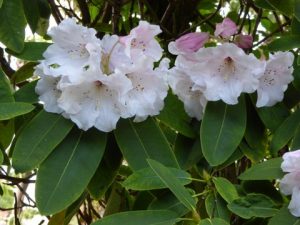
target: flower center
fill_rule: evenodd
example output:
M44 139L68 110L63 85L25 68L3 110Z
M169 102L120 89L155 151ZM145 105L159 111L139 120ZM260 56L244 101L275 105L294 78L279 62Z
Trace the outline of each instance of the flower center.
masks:
M217 69L218 73L222 75L224 78L224 80L228 80L230 76L231 76L235 73L236 69L235 64L232 58L230 57L226 57L222 62Z
M133 38L131 42L131 47L133 48L142 49L140 50L145 51L146 49L146 43L142 40L138 40L135 38Z

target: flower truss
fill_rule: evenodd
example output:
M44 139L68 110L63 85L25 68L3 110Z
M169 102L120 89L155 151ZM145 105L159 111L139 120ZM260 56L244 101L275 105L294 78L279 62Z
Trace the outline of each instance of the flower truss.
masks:
M169 43L168 49L172 54L177 55L174 67L169 70L168 77L168 82L173 91L184 104L187 114L200 120L206 101L216 101L221 100L227 104L237 104L239 96L243 93L252 93L257 91L257 107L272 106L278 102L282 101L284 93L288 85L293 79L293 66L294 55L289 52L278 52L272 56L272 53L267 61L258 59L252 54L247 54L243 51L252 47L252 36L240 34L235 36L233 43L229 41L230 36L235 35L237 31L237 27L234 22L226 17L223 22L217 25L214 39L222 38L221 43L213 47L204 47L204 45L209 39L209 35L203 32L186 34L173 42Z
M44 103L45 110L50 112L61 113L64 117L69 118L80 128L84 130L94 127L102 131L108 132L116 128L116 124L120 118L127 118L135 116L135 121L143 121L149 116L157 115L164 106L164 99L167 94L168 86L164 80L163 75L169 67L165 63L154 70L154 63L161 59L163 50L155 38L161 31L158 26L151 25L144 21L140 22L139 26L133 29L128 36L120 37L113 35L105 35L101 40L95 37L96 31L91 28L87 28L77 24L74 19L66 19L58 26L50 30L49 34L52 38L54 43L44 52L44 58L36 68L35 72L41 79L37 82L36 91L40 96L40 100Z
M283 194L288 195L292 195L291 201L288 207L290 211L294 216L299 217L300 217L300 150L298 150L294 151L288 152L283 155L283 162L281 165L282 170L287 173L280 182L280 189Z

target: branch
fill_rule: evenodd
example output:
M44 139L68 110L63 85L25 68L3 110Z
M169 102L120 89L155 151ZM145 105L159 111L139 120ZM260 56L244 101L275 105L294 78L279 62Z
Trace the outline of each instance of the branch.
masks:
M58 9L54 1L55 0L48 0L48 2L50 6L52 13L53 16L57 24L59 24L63 19L63 18Z
M78 5L81 12L82 17L82 21L83 25L87 25L90 24L91 20L89 10L87 4L88 3L84 0L77 0Z
M15 72L16 71L12 69L7 61L4 56L4 51L1 47L0 49L0 65L2 69L8 77L11 77Z

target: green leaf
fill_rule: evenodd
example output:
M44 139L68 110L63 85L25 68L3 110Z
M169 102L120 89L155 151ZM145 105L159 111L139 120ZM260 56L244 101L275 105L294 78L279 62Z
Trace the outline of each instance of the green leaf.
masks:
M7 52L12 55L20 59L28 61L35 61L42 60L43 58L43 54L47 48L51 45L51 43L43 42L25 42L23 51L20 52L16 52L9 49L7 49Z
M201 144L204 156L211 166L215 166L219 165L226 161L232 154L236 149L243 138L246 127L246 108L244 98L240 98L239 103L235 105L227 105L221 101L215 102L208 102L205 111L201 126L200 133Z
M23 1L24 11L26 18L27 21L29 25L32 32L33 34L36 31L39 18L39 11L38 4L38 0L21 0Z
M15 134L15 131L14 120L9 120L11 121L1 121L0 124L0 148L5 149L7 149L11 143L13 138Z
M96 170L102 158L105 149L106 141L106 135L94 129L84 132L74 129L64 140L47 158L40 166L38 171L36 185L36 196L37 206L40 212L45 215L56 213L64 209L74 202L83 193Z
M274 10L274 7L270 5L267 1L268 0L254 0L254 4L258 7L265 9L272 10Z
M66 136L70 131L74 124L68 120L64 119L61 115L53 113L49 113L43 110L42 109L22 130L22 131L17 138L16 144L14 148L12 159L12 164L16 171L20 172L24 172L29 171L37 167L58 145Z
M35 107L32 105L28 103L18 102L13 102L11 103L0 103L0 121L2 120L6 120L14 118L14 117L28 113L34 109Z
M281 12L287 16L291 16L293 14L294 10L294 0L285 0L283 5L282 2L283 4L282 0L265 0L276 9Z
M109 134L107 143L107 147L104 154L103 158L88 186L88 190L91 195L94 199L100 200L101 198L105 193L113 182L117 174L122 163L122 155L116 143L112 134Z
M230 213L228 209L227 208L226 203L218 194L210 193L205 199L205 206L207 213L208 214L210 218L214 217L218 217L228 222L230 221Z
M283 123L278 127L274 133L270 146L271 150L271 152L275 154L278 151L282 148L292 139L297 128L300 123L300 110L298 110L295 112L283 121Z
M162 194L164 195L159 195L159 197L155 198L150 204L148 208L150 210L169 210L173 211L177 213L179 217L183 216L189 212L189 210L170 192L166 193ZM195 198L195 202L196 204L196 200Z
M299 21L300 21L300 0L294 0L295 2L294 14L296 19Z
M165 105L163 109L157 117L158 119L168 126L172 128L182 134L188 137L193 138L195 137L195 133L190 124L189 124L191 119L186 113L183 108L183 104L176 96L171 93L170 92L165 100Z
M4 157L2 151L0 149L0 164L1 166L4 160Z
M0 0L0 9L2 7L3 1L4 0Z
M27 84L23 86L18 90L14 93L15 100L21 102L34 103L38 103L39 99L38 100L38 95L36 94L35 89L37 82L38 81L32 81L34 82L27 83Z
M4 73L0 67L0 103L7 102L14 102L13 91L9 81Z
M277 158L270 159L261 163L252 165L252 166L239 176L239 179L244 180L271 180L281 178L283 177L283 173L281 169L282 158L281 157Z
M202 150L201 149L200 138L192 139L186 137L182 135L178 134L176 139L175 144L174 152L179 163L181 168L186 170L191 168L193 166L203 158Z
M149 190L167 188L166 184L162 181L160 177L150 168L149 167L136 171L127 178L122 184L126 189L139 190ZM191 178L190 174L182 170L174 168L168 168L169 170L176 179L183 185L189 184L191 182Z
M271 51L286 51L291 50L295 48L299 48L300 46L300 35L286 35L288 36L283 36L279 37L273 41L268 45L268 49Z
M280 103L271 107L267 107L257 108L257 111L259 116L264 124L265 124L266 128L270 129L272 132L276 130L281 124L289 115L289 111L287 107L284 104Z
M216 188L218 192L224 200L228 203L229 203L238 198L239 198L239 196L235 187L230 181L225 178L219 177L214 177L213 179L213 183L214 183Z
M105 217L91 224L92 225L121 225L119 224L126 225L142 225L140 224L147 225L173 225L178 219L176 213L173 212L168 210L146 210L144 211L130 211L118 213Z
M193 198L186 188L185 188L169 169L160 163L150 159L147 160L150 166L153 170L160 178L163 183L169 188L182 204L183 204L189 209L193 211L195 210L196 206L195 202Z
M115 134L117 142L126 160L130 166L133 170L137 170L148 167L146 159L150 158L158 161L169 167L180 168L174 154L166 138L159 127L156 122L153 118L148 118L146 121L138 123L133 123L130 119L124 120L120 120L118 123L117 129L115 130Z
M18 83L22 82L29 78L33 76L34 71L34 67L38 64L32 62L28 62L30 63L27 63L20 68L12 75L12 79L13 83L17 84Z
M26 21L23 10L23 6L21 0L4 0L1 8L0 9L0 41L9 48L16 52L21 52L24 46L25 31Z
M291 146L290 148L294 150L296 149L300 149L300 126L299 124L294 134L294 137L292 141Z
M300 223L300 218L294 217L289 211L287 207L288 206L285 206L279 210L270 220L268 224L269 225L299 225Z
M259 217L263 218L270 217L276 214L278 210L278 209L274 208L275 204L271 199L264 195L260 194L248 194L247 196L239 198L228 204L228 208L234 213L239 216L245 219L249 219L253 217Z
M228 223L224 220L220 218L214 218L210 219L206 218L208 219L201 220L199 224L200 225L229 225L229 223Z

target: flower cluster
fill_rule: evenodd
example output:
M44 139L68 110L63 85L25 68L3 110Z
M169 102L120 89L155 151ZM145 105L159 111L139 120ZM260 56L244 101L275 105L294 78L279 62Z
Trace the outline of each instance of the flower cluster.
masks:
M96 31L91 28L87 28L77 24L74 19L66 19L58 26L50 30L49 34L54 42L44 53L44 58L36 68L35 72L41 79L37 82L36 91L40 96L40 100L44 103L45 110L50 112L59 113L75 122L80 129L87 130L93 126L102 131L108 132L115 129L117 123L120 118L127 118L135 116L135 121L141 121L150 116L157 115L164 106L164 99L167 94L168 86L164 80L163 75L168 68L168 59L163 59L159 67L154 70L154 63L161 59L163 50L155 38L161 31L158 26L141 21L138 27L132 29L128 36L121 37L114 35L105 35L101 40L96 37Z
M270 56L268 61L259 60L252 54L246 54L242 48L248 48L252 46L252 39L247 35L238 35L233 43L228 42L230 36L236 34L237 28L234 22L227 18L221 23L216 26L215 36L221 37L223 44L205 48L203 46L209 39L209 33L190 33L183 36L169 44L169 50L172 54L177 55L174 67L169 70L168 82L174 92L184 104L186 112L192 117L195 117L200 120L201 119L203 110L207 101L214 101L221 100L228 104L237 104L239 96L243 93L252 93L257 91L257 107L271 106L283 99L283 95L288 85L293 79L292 73L294 56L289 52L279 52Z
M279 186L282 193L286 195L292 195L290 203L288 207L290 211L294 216L299 217L300 217L300 150L295 150L297 151L288 152L283 155L283 162L281 165L282 170L287 173L280 182L280 186Z

